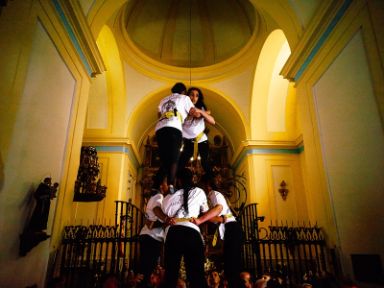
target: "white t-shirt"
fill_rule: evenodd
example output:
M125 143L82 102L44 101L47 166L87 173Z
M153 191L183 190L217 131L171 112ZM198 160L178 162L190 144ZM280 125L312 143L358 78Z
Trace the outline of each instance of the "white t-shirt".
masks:
M199 134L205 130L205 121L204 117L195 118L195 117L189 115L185 120L182 127L183 127L183 137L187 139L192 139L196 138ZM207 140L208 139L206 134L204 133L203 135L198 142L202 142Z
M161 115L156 125L155 130L156 131L162 128L167 127L172 127L182 131L182 124L187 116L190 110L194 105L188 96L182 94L174 93L162 99L158 107L158 111ZM172 116L174 117L167 118L163 116L166 112L172 112L172 113L176 110L181 115L181 119L176 115Z
M190 218L192 217L197 218L203 211L203 213L209 210L206 194L201 188L195 187L189 191L188 202L188 214L185 210L183 206L184 200L183 194L185 190L181 189L172 194L168 194L164 199L162 205L162 209L165 214L169 217L182 218ZM191 222L186 221L184 222L178 222L174 225L180 225L189 227L196 230L200 233L199 227ZM165 233L167 233L170 226L168 226Z
M235 222L236 220L234 216L228 216L233 214L232 213L229 207L225 198L220 192L213 190L209 192L208 196L210 203L212 207L216 206L218 204L222 205L223 208L219 215L219 216L224 215L226 216L226 222L220 224L219 228L220 236L221 239L224 239L225 228L225 224L231 222Z
M164 197L160 192L149 199L146 207L145 214L146 219L150 220L151 221L155 221L160 220L155 214L152 210L156 207L160 207L161 208ZM140 235L148 235L158 241L163 241L164 239L164 229L161 227L154 228L150 229L145 224L141 230Z

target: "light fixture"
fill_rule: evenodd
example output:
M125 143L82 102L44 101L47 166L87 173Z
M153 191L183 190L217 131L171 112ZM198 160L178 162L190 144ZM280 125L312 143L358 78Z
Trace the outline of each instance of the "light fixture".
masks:
M283 179L282 182L280 184L280 188L278 190L280 193L283 200L285 201L287 197L289 191L286 187L287 185L285 181Z
M189 0L189 86L191 86L192 76L192 0Z

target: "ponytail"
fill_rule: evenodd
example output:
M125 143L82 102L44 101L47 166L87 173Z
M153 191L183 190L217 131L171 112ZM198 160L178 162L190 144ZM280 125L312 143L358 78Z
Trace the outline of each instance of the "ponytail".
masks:
M188 203L189 193L194 187L192 179L193 179L193 174L191 170L187 168L183 168L183 169L179 171L178 176L179 180L181 181L181 185L184 192L183 193L183 206L186 213L190 212L189 211L188 207Z

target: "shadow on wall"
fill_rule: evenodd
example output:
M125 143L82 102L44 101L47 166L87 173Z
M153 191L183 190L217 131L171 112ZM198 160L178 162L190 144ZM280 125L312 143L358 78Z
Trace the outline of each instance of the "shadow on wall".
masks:
M1 154L0 152L0 191L2 190L4 183L4 166Z

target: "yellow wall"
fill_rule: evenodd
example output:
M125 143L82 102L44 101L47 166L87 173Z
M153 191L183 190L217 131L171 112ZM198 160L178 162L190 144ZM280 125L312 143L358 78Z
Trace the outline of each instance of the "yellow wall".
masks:
M2 172L4 176L0 196L1 225L0 282L3 287L23 287L36 284L40 287L44 285L48 260L51 251L57 247L58 240L72 203L73 187L83 133L89 85L88 73L63 28L58 21L53 7L46 2L32 1L16 1L10 5L2 8L0 23L2 37L0 61L0 74L2 78L0 90L1 104L1 123L0 153L4 165ZM19 235L23 230L33 206L32 193L42 179L51 175L52 180L60 184L57 199L52 200L47 232L53 237L41 243L24 257L18 257Z
M338 29L327 39L296 83L299 120L303 131L303 140L305 151L303 158L303 171L309 214L315 216L325 228L330 244L334 244L340 254L344 273L353 275L351 254L379 254L383 260L384 250L379 240L382 229L383 212L379 205L383 185L382 172L384 160L383 149L384 144L382 98L383 85L378 83L378 77L384 76L379 64L383 62L377 47L374 43L375 30L371 25L368 7L364 1L355 1L340 22Z
M299 223L298 221L308 220L313 222L314 219L309 218L304 187L302 180L301 166L299 154L279 154L277 149L273 154L269 154L268 149L254 148L249 150L249 154L245 158L242 165L240 165L236 173L237 174L245 173L248 179L248 203L258 203L258 213L266 217L266 224L274 223L283 221L287 221L290 225ZM285 201L279 192L280 184L283 180L287 183L286 187L289 191Z

